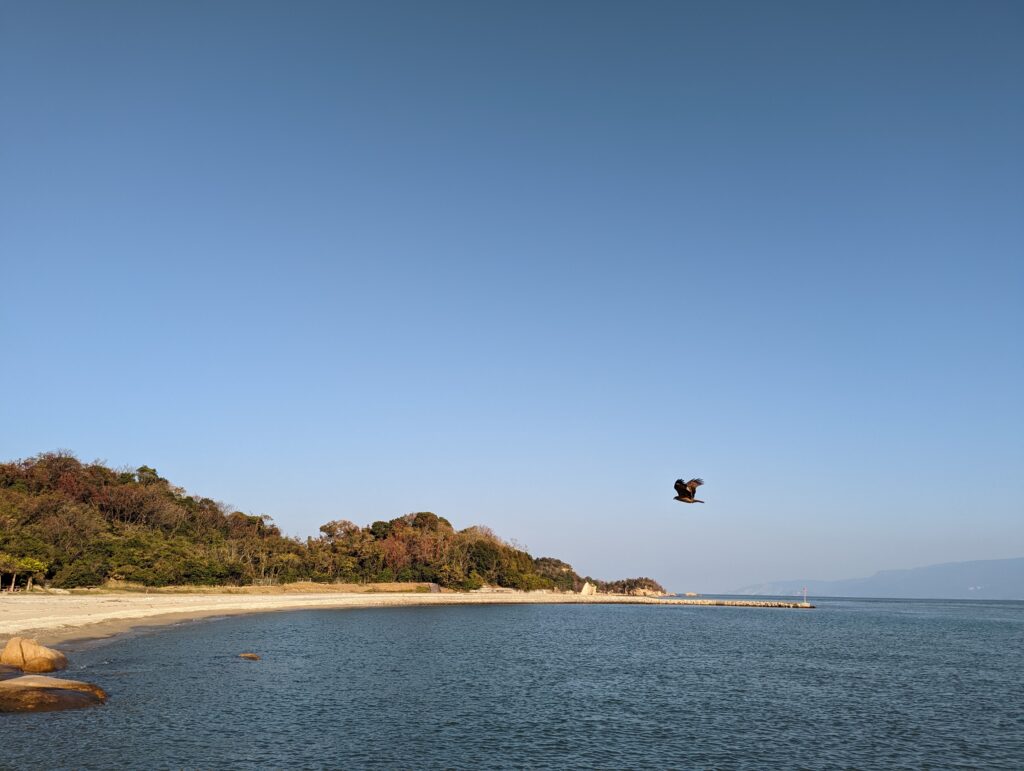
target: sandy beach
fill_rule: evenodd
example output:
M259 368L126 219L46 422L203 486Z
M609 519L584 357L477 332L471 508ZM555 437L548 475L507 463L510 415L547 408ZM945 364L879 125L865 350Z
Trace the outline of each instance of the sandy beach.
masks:
M140 627L168 624L217 616L290 610L485 604L639 604L665 606L680 605L733 605L757 607L802 607L799 603L754 600L668 599L614 595L590 595L542 593L454 593L433 594L417 592L361 593L234 594L228 593L177 594L110 593L57 595L45 594L0 594L0 642L14 635L33 637L42 643L51 645L77 639L109 637Z

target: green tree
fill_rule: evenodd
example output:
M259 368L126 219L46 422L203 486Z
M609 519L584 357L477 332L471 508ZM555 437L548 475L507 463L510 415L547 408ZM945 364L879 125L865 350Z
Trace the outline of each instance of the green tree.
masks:
M41 560L31 557L23 557L18 560L18 567L22 573L27 574L27 584L26 589L31 590L33 584L33 580L39 579L45 574L49 567L47 563Z
M14 583L20 566L17 558L12 555L5 552L0 552L0 591L3 591L3 576L10 573L12 577L9 586L9 591L13 591L14 587Z

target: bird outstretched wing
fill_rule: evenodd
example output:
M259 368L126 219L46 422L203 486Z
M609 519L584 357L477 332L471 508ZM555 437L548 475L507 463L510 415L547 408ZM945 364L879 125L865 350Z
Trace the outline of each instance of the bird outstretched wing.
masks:
M703 480L699 478L695 478L690 480L686 483L685 487L691 496L695 495L696 491L696 488L704 484ZM678 486L679 482L677 482L677 490Z
M674 489L675 489L678 495L685 495L688 491L686 484L682 479L677 479L674 485Z

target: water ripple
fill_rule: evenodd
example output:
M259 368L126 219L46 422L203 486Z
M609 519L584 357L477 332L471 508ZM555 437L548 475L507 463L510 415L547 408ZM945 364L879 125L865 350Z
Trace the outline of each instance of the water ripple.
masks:
M106 707L78 712L0 716L0 769L221 768L500 768L927 769L966 768L1021 769L1024 759L1024 603L861 602L845 600L808 612L734 608L565 606L404 608L276 613L174 627L74 651L72 672L102 685L112 696ZM239 660L238 652L253 650L264 658L256 663Z

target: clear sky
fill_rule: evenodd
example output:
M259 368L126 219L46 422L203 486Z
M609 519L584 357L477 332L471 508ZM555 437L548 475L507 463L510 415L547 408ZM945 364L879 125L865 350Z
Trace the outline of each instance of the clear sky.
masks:
M273 516L287 533L306 536L332 518L362 523L428 509L463 527L479 522L531 549L603 578L649 574L676 590L720 591L767 579L852 577L887 568L1024 555L1024 216L1024 5L1019 2L312 2L1 1L0 13L0 457L9 460L63 447L115 466L147 464L190 491ZM705 506L673 502L676 477L703 476Z

